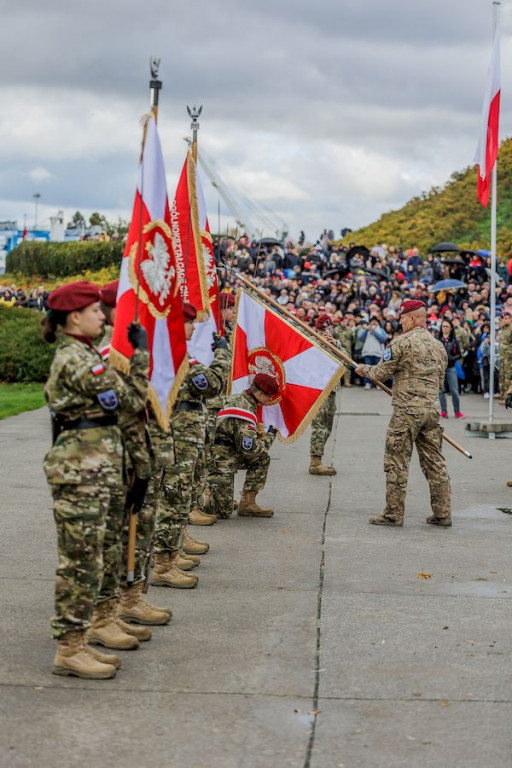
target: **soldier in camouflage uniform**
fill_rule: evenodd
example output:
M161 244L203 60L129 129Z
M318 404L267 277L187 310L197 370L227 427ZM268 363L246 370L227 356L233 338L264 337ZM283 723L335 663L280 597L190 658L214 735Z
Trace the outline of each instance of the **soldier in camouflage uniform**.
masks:
M509 384L512 377L512 315L507 311L503 313L501 321L501 329L499 337L499 387L500 401L504 402Z
M346 316L341 319L341 323L335 326L332 332L335 339L340 342L341 346L347 353L352 358L352 348L354 340L354 330L348 326L348 322ZM352 387L351 378L352 372L350 368L347 368L341 378L345 387Z
M206 414L204 398L220 393L230 362L226 339L218 337L213 341L214 359L209 368L190 358L190 368L180 389L171 418L176 464L165 472L163 482L163 497L158 509L155 536L155 567L151 584L164 587L191 588L198 584L197 576L183 572L180 557L179 545L182 532L188 521L193 497L193 481L198 455L204 450L206 423ZM193 333L196 309L187 302L184 306L185 332L189 341Z
M154 456L147 426L145 409L135 414L127 412L121 406L118 410L118 424L123 442L125 465L124 487L112 493L107 517L103 549L104 575L88 638L89 644L100 644L113 649L126 650L138 648L139 642L151 639L151 633L147 626L133 627L118 616L118 602L124 616L128 621L146 625L165 624L170 620L171 610L153 606L144 599L142 592L143 582L137 581L130 588L126 584L128 514L126 508L128 485L135 487L139 483L143 486L157 469L154 465ZM118 286L118 281L114 281L101 289L101 307L106 319L105 331L99 347L103 360L109 363L110 349ZM140 538L143 516L142 509L137 520L137 533ZM121 597L121 576L123 580Z
M238 516L269 517L273 516L273 510L260 507L256 502L256 496L265 483L270 462L269 449L275 438L276 430L271 427L265 434L262 430L262 425L258 425L256 415L258 405L267 405L278 392L278 384L270 375L260 373L255 376L252 384L246 392L226 398L224 407L218 415L214 448L214 470L209 474L210 491L209 508L220 518L229 518L233 511L234 477L238 469L254 468L250 490L245 491L238 508Z
M120 660L101 653L86 644L86 634L103 579L103 542L111 495L122 489L123 446L117 420L118 407L129 413L138 413L144 406L147 397L149 359L146 333L139 325L131 324L127 335L135 350L130 365L130 373L123 380L114 369L107 367L91 341L100 333L104 318L100 305L100 290L90 283L78 282L63 286L52 293L48 300L49 312L45 322L44 336L47 341L54 341L60 327L59 342L44 392L52 415L55 441L44 460L44 469L52 492L58 544L58 565L55 590L55 614L51 623L54 637L59 641L52 671L56 674L98 679L113 677Z
M331 476L336 474L336 468L323 465L322 460L326 443L331 433L336 409L336 388L334 388L312 421L310 441L310 460L309 473L313 475ZM340 343L332 336L332 320L328 314L320 314L315 323L316 330L328 341L335 346L341 347Z
M369 518L371 523L379 525L399 526L403 525L409 465L414 443L417 448L421 467L430 487L430 495L433 514L426 519L428 523L443 526L451 526L451 499L450 482L441 448L443 431L439 423L438 392L443 383L447 364L447 354L442 344L425 329L426 311L423 302L410 299L401 305L401 322L404 333L392 341L384 353L381 361L375 366L358 365L356 373L382 382L393 377L393 413L387 430L384 464L386 476L386 507L383 514Z

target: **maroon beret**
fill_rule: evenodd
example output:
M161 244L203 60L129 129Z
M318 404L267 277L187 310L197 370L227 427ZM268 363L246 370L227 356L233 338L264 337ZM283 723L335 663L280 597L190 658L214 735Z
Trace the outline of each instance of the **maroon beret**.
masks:
M221 293L219 299L221 309L226 309L235 306L236 300L234 294L230 293Z
M332 318L327 313L323 313L318 316L315 323L316 330L322 330L333 323Z
M255 375L253 380L253 384L264 393L268 395L274 396L278 394L279 388L278 383L275 378L267 374L259 373Z
M195 320L197 316L197 312L194 306L187 302L183 302L183 314L185 322L191 322Z
M401 316L407 313L426 307L425 303L419 300L409 300L402 302L399 312Z
M103 303L108 307L113 308L116 306L117 295L119 283L119 280L116 280L109 283L101 288L101 299Z
M63 285L51 292L48 298L48 307L52 310L69 312L82 309L92 304L101 300L101 295L100 288L94 284L84 281L78 281Z

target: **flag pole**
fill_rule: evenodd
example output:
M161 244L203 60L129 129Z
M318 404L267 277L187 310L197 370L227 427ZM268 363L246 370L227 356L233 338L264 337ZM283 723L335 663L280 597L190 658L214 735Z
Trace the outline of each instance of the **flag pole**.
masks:
M498 160L497 157L492 171L491 184L491 274L490 279L491 283L490 290L491 301L490 308L491 315L490 322L490 356L489 387L489 412L488 421L491 425L494 420L494 390L496 353L495 355L496 339L496 271L497 249L497 168ZM496 35L499 19L500 0L493 0L493 41ZM495 432L489 432L489 439L495 439Z
M285 318L301 328L308 335L325 347L336 357L347 365L355 369L358 364L348 355L343 352L318 333L317 331L292 314L241 274L226 265L249 292L256 294L261 300L277 310ZM468 458L472 459L472 454L466 450L452 438L443 432L443 438L458 451ZM392 396L392 390L380 381L373 380L377 387Z

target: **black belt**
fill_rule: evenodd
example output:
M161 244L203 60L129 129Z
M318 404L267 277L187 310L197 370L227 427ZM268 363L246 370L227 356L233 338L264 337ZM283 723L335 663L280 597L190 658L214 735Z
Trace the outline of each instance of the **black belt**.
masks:
M214 442L214 445L219 445L229 447L233 447L233 446L232 442L226 439L220 438L216 438Z
M102 427L113 426L117 425L117 414L112 414L101 417L95 419L81 418L74 420L67 421L62 421L62 430L69 430L76 429L81 430Z
M181 401L175 406L175 411L203 411L203 406L202 402L190 401Z

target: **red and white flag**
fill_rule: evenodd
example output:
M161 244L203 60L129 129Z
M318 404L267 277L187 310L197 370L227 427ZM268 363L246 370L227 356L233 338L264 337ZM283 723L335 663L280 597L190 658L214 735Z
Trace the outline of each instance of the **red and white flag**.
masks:
M269 405L259 409L259 420L267 427L272 425L277 428L282 442L292 442L298 438L309 424L345 371L341 362L299 328L295 327L276 311L258 298L239 288L237 295L237 316L233 339L233 355L231 393L239 393L247 389L257 373L265 373L275 378L279 386L279 392Z
M478 165L478 175L477 194L482 205L487 206L489 199L491 174L498 155L499 141L499 122L501 86L500 39L500 32L498 26L494 39L493 49L484 99L482 114L482 121L480 135L475 160Z
M191 148L187 154L171 210L172 232L183 300L188 302L196 308L198 320L194 334L188 346L190 354L206 366L213 361L213 352L211 348L213 333L223 333L219 303L219 294L216 267L204 195L197 166Z
M118 368L126 371L133 350L127 339L127 327L134 320L138 293L138 320L147 329L150 355L150 398L157 420L164 429L168 428L172 407L188 367L184 323L176 262L174 254L163 157L155 120L152 114L146 122L146 134L141 163L140 174L127 241L122 261L117 299L117 305L111 345L110 360Z

